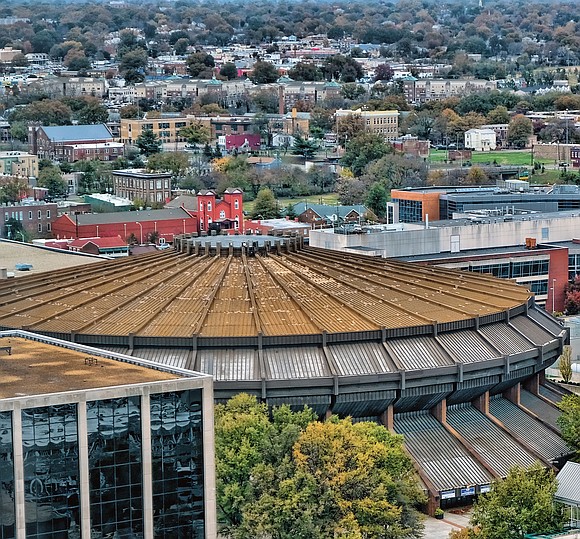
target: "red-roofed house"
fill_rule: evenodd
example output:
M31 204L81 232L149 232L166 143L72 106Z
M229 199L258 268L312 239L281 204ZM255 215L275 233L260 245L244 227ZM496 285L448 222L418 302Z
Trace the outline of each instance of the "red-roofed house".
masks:
M68 244L68 250L73 251L98 255L106 255L115 257L128 256L128 244L119 236L114 237L107 237L85 238L75 239Z

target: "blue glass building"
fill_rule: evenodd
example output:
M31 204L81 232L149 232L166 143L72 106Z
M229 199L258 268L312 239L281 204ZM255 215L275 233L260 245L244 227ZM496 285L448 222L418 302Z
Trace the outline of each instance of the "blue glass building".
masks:
M202 539L215 537L215 481L213 467L213 401L211 377L183 370L167 368L136 359L88 348L38 337L31 338L23 332L0 333L0 346L11 346L11 355L0 352L0 376L8 382L0 385L0 539L136 538L183 538Z

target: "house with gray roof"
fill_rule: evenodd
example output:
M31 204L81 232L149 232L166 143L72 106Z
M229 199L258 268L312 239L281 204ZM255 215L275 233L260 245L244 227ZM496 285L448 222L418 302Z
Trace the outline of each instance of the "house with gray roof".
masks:
M299 222L309 223L313 225L325 226L326 225L350 223L360 223L361 220L366 220L366 215L372 212L364 205L338 205L315 204L308 202L302 202L294 205L294 211L296 214Z
M105 124L97 124L93 125L42 126L29 127L29 144L32 152L40 158L55 159L65 161L71 161L70 155L79 155L74 149L80 147L90 147L93 151L90 158L94 159L109 160L113 147L118 153L117 144L111 132Z

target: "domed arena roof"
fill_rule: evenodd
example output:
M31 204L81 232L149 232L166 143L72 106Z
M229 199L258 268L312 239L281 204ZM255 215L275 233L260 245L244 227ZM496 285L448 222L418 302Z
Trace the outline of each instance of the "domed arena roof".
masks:
M220 237L213 240L213 252L191 253L167 252L109 262L80 271L66 270L4 284L2 288L4 301L0 307L0 325L27 328L35 331L157 338L291 336L322 334L360 334L366 332L454 324L491 316L525 305L532 296L529 291L511 282L473 273L464 273L308 248L286 252L283 244L278 255L273 239L268 255L256 245L256 252L229 252L224 244L222 256L215 256L215 247Z
M204 372L214 377L214 396L219 402L241 391L256 395L270 405L310 406L320 417L329 413L377 421L402 434L429 494L446 499L486 492L494 477L504 476L512 465L526 466L538 459L550 466L570 453L554 425L560 392L542 378L544 370L556 360L569 336L566 329L534 303L533 294L515 283L485 275L441 269L340 252L303 247L301 237L218 236L197 238L177 237L174 249L0 282L0 329L18 328L106 350L105 355L129 361L134 357L177 368Z

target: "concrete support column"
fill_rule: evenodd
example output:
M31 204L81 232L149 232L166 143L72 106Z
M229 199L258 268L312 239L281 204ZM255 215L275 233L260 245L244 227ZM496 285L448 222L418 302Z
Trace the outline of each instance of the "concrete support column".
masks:
M471 405L484 414L489 414L489 391L487 391L472 401Z
M538 372L531 377L524 381L523 384L524 389L537 396L539 393L540 378Z
M151 449L151 429L150 406L150 397L148 389L143 387L144 391L141 397L141 424L142 446L142 464L143 500L144 539L153 539L153 499Z
M77 406L77 428L79 455L79 496L80 514L81 522L79 524L81 531L81 537L91 537L90 500L89 458L88 443L87 414L86 402L82 399Z
M446 403L446 399L442 399L435 407L431 408L430 412L440 423L445 424L447 423L446 418L447 407Z
M203 411L203 448L204 502L206 519L205 522L205 539L216 539L217 535L217 520L208 517L211 515L216 516L217 511L216 488L215 465L214 415L213 417L214 403L213 387L211 379L205 379L203 383L202 409Z
M390 432L394 432L394 407L391 403L383 412L380 416L379 419L382 425L386 427Z
M14 478L15 514L15 535L16 539L26 539L25 500L24 467L23 447L22 438L22 421L20 403L15 402L12 414L13 442Z
M518 383L502 393L504 398L505 398L514 404L520 406L520 393L521 387L520 383Z

